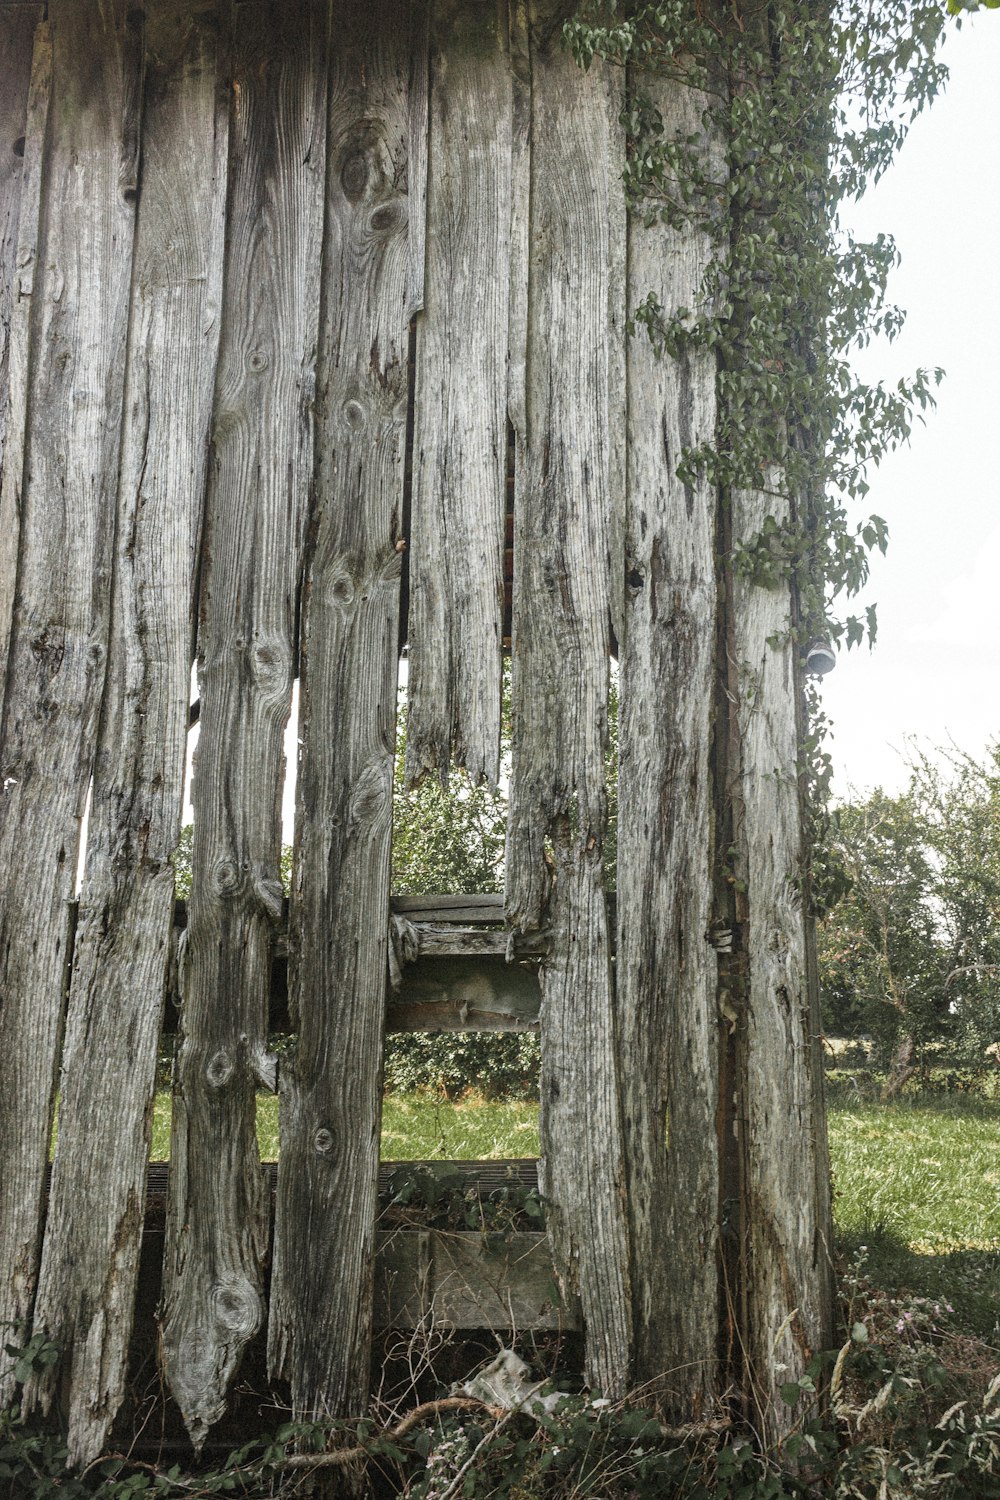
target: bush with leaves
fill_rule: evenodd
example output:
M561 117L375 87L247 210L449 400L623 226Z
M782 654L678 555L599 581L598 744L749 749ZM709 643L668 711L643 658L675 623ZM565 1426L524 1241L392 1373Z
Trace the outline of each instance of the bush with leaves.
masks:
M871 1036L877 1066L909 1047L912 1063L949 1064L994 1070L1000 1059L993 1051L1000 1042L1000 744L993 744L980 759L960 751L913 751L908 789L893 798L878 790L837 810L832 845L849 886L819 929L820 978L826 1028L836 1034Z

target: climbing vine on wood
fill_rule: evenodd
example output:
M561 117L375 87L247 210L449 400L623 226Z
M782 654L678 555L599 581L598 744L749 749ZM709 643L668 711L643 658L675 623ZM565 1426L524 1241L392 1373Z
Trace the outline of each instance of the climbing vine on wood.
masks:
M700 345L716 352L720 419L713 442L683 452L678 474L706 473L724 489L774 489L776 514L734 559L737 569L766 586L791 578L797 590L802 645L815 635L851 646L875 635L875 614L839 616L835 600L856 594L867 580L869 553L887 548L887 528L880 516L853 516L851 506L867 494L869 469L909 437L913 421L931 405L941 370L921 370L893 385L862 381L851 366L849 352L879 335L896 336L904 315L887 297L888 276L899 258L889 235L862 243L841 225L839 209L882 175L915 117L940 89L946 74L938 52L948 18L934 0L849 0L832 7L786 1L735 0L726 6L675 0L652 5L586 0L565 28L565 38L583 67L602 56L627 68L623 115L629 141L627 186L632 206L650 222L707 227L717 246L697 304L667 316L653 293L631 310L633 321L669 356ZM709 99L702 134L670 134L643 84L664 75L690 85Z

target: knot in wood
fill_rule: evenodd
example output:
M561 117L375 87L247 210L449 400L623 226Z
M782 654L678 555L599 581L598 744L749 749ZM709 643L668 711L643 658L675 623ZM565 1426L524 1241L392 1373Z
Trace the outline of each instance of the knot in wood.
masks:
M250 351L247 360L247 365L249 370L254 373L262 373L268 366L269 362L269 358L265 350L256 348Z
M252 680L257 687L266 690L283 692L290 676L290 654L284 643L276 640L259 640L254 643L249 652L249 663Z
M341 573L330 583L330 595L333 603L343 608L350 606L354 602L355 592L354 582L347 573Z
M206 1068L206 1077L210 1085L215 1088L222 1088L232 1076L234 1069L234 1061L228 1052L224 1049L219 1049L210 1059Z
M352 432L361 432L366 425L366 417L365 410L361 402L352 398L345 402L342 411L345 424Z
M238 864L234 859L224 857L217 860L212 867L211 878L212 888L217 895L222 897L232 895L240 888L242 881L241 871Z
M321 1126L314 1133L313 1142L314 1149L317 1154L326 1157L333 1155L335 1145L335 1138L334 1133L328 1126Z
M260 1310L258 1296L250 1284L243 1277L231 1276L218 1284L213 1291L213 1313L218 1323L226 1333L245 1339L252 1337L260 1323Z
M393 232L402 228L405 217L402 203L397 202L382 203L372 211L369 223L373 236L386 239Z
M369 179L369 166L367 153L362 150L355 150L346 157L341 166L340 175L341 185L345 195L351 203L357 202L363 195Z

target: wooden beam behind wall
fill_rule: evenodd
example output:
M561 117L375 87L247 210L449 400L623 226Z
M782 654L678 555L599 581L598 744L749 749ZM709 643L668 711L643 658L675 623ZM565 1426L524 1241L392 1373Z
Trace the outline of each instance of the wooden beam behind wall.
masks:
M61 1382L68 1384L68 1446L71 1463L88 1464L101 1453L124 1393L142 1225L142 1205L163 1002L172 949L173 873L170 857L179 836L186 757L197 560L219 330L229 101L219 83L228 63L227 7L212 0L163 0L146 15L141 197L137 221L108 669L94 771L86 874L77 922L62 1079L59 1128L34 1327L65 1351L64 1367L52 1367L29 1395L48 1407Z
M138 83L124 0L50 0L53 111L48 130L43 193L43 234L34 283L25 478L21 499L18 572L0 745L3 816L0 826L0 866L7 880L0 915L0 1053L6 1081L0 1093L0 1242L0 1324L22 1326L30 1313L36 1282L53 1101L61 1038L68 904L74 892L80 828L91 773L106 664L133 229ZM0 1378L0 1405L7 1404L14 1390L8 1367Z
M289 1381L296 1412L359 1416L367 1407L373 1294L373 1242L379 1147L387 950L408 350L407 148L410 137L411 8L407 0L378 0L364 7L335 4L329 103L329 164L323 268L324 306L319 348L315 501L304 597L296 848L291 909L291 1000L299 1045L281 1076L281 1143L269 1333L271 1374Z
M196 1446L220 1415L243 1349L263 1320L263 1265L268 1252L270 1206L261 1175L255 1129L255 1095L259 1082L273 1080L266 1053L272 942L282 911L280 864L283 741L296 662L298 598L313 451L314 360L318 328L325 163L328 8L326 0L300 0L278 8L264 0L244 0L236 6L231 101L229 189L221 347L216 392L199 618L200 739L192 792L195 813L192 882L186 941L181 958L182 1036L175 1072L171 1176L162 1319L162 1357L165 1373Z

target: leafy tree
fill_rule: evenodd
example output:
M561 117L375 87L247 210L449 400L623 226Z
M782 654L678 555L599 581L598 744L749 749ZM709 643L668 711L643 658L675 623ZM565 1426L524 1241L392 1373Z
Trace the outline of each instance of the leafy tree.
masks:
M945 982L949 1015L956 1045L969 1060L981 1060L985 1049L1000 1041L1000 743L994 743L981 761L956 749L933 758L924 751L914 759L912 788L935 868L935 898L947 970Z
M893 1087L905 1078L928 1043L944 1041L955 1059L982 1066L988 1049L1000 1039L1000 744L992 746L982 761L958 750L944 754L915 753L907 791L895 798L879 790L836 811L834 848L850 886L819 930L819 949L825 1023L834 1032L871 1034L880 1061L894 1060Z
M916 1048L945 1034L947 961L940 939L935 899L936 875L916 799L910 792L895 799L878 790L863 802L841 808L837 822L836 848L850 882L850 892L839 902L820 931L820 961L827 1023L832 1029L870 1033L883 1062L895 1055L900 1073L909 1065Z

